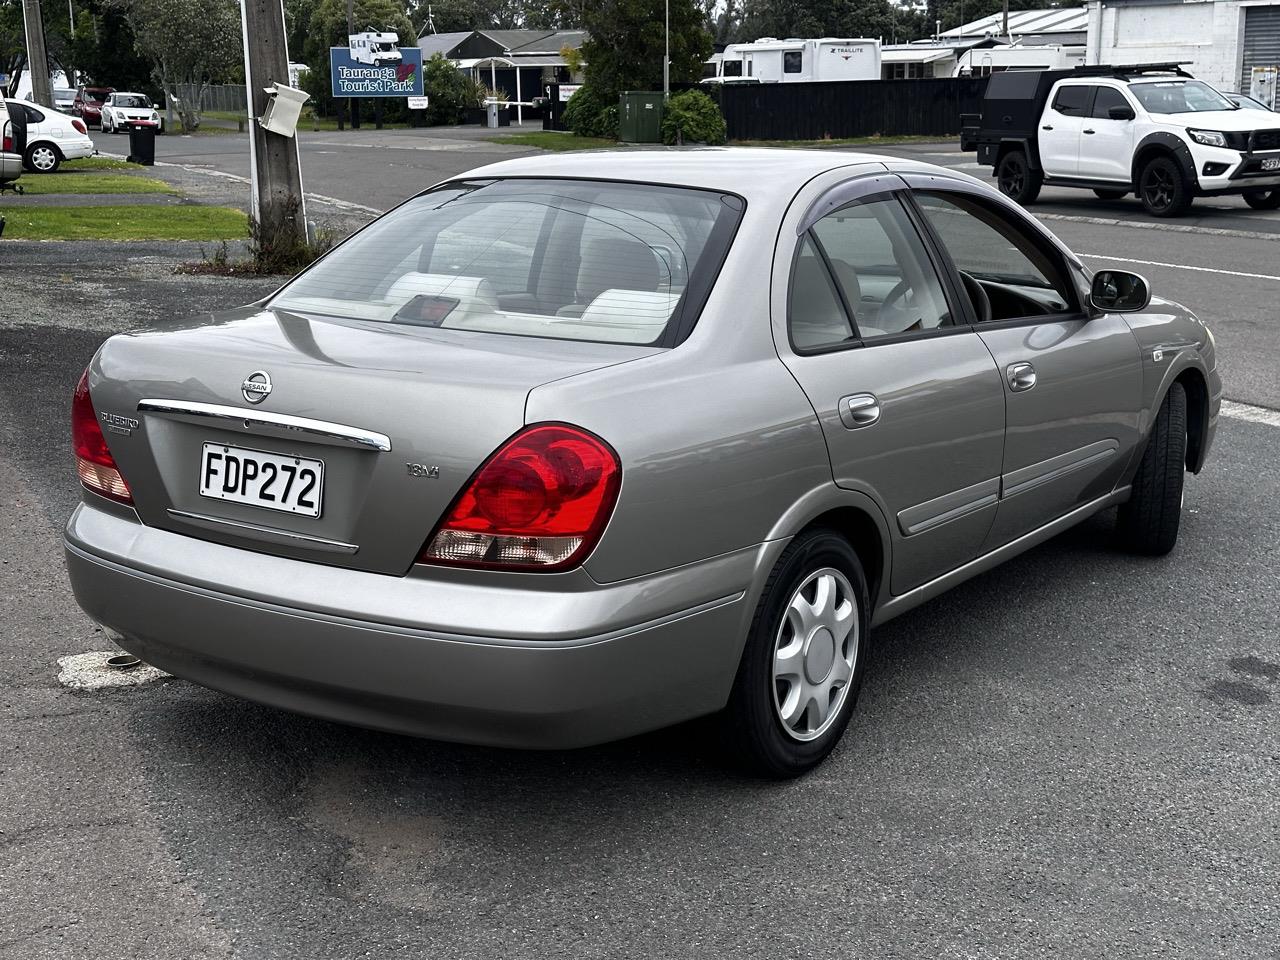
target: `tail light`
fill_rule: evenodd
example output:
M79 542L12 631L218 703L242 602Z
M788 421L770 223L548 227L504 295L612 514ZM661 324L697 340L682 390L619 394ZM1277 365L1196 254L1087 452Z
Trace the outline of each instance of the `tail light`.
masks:
M75 389L71 411L72 443L78 476L82 484L90 491L119 502L133 505L132 495L111 454L98 421L88 388L88 370L86 369Z
M568 569L579 564L598 542L616 503L621 477L621 467L615 452L599 438L583 430L562 424L541 424L527 428L505 443L483 464L453 504L418 557L420 563L547 571Z
M14 141L13 136L5 135L0 143L0 152L13 152L14 146Z
M82 134L87 135L88 131L86 126L83 121L77 118L72 120L72 127Z

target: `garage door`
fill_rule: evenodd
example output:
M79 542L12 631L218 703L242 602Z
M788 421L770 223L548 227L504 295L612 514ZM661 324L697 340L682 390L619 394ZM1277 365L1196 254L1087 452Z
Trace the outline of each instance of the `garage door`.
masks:
M1249 92L1252 68L1256 66L1280 66L1280 5L1245 7L1246 17L1245 22L1242 73L1240 91Z

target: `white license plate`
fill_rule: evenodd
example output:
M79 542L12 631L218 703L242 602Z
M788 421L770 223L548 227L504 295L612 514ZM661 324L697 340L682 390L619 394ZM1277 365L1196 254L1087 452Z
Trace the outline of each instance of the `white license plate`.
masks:
M1280 158L1264 158L1261 162L1261 170L1265 171L1280 170Z
M324 464L322 460L285 456L269 452L205 442L202 449L199 492L202 496L312 517L319 517L322 503Z

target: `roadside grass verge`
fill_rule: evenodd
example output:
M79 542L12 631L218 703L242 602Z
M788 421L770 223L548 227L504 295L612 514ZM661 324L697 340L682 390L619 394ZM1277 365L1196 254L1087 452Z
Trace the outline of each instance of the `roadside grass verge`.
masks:
M790 148L797 149L812 149L835 148L854 146L869 146L937 142L955 139L944 136L930 136L908 135L878 136L785 141L781 140L730 140L729 146Z
M60 172L112 171L117 170L146 170L143 165L131 163L121 159L97 156L66 161L60 166ZM31 178L24 178L24 183Z
M71 172L64 174L60 172L53 174L24 176L20 181L26 195L34 196L60 194L177 194L179 190L159 180L119 173Z
M554 152L559 152L618 147L618 142L607 138L585 137L576 136L570 133L551 131L540 131L524 133L500 135L484 138L491 142L515 146L528 146Z
M98 206L94 207L30 207L26 208L0 207L0 216L7 218L4 239L48 240L181 240L212 241L239 239L246 235L248 218L242 211L225 207L193 206Z

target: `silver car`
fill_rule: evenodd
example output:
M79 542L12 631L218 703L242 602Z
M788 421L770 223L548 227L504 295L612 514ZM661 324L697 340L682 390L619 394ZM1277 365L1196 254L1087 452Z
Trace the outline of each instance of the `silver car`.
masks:
M820 762L841 736L855 703L872 628L1113 505L1123 545L1162 555L1177 539L1184 473L1203 467L1215 430L1222 390L1210 331L1183 307L1152 299L1141 277L1113 269L1092 274L1056 238L999 193L969 177L923 164L857 154L739 149L566 155L506 161L437 186L379 218L266 300L238 310L110 338L75 390L72 433L84 495L65 532L70 578L80 605L128 650L171 673L244 698L358 725L458 741L542 749L594 744L719 711L740 754L764 775L793 776Z

